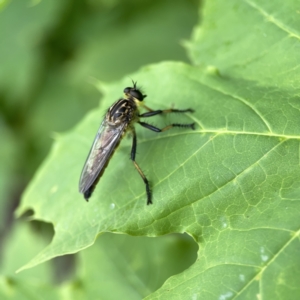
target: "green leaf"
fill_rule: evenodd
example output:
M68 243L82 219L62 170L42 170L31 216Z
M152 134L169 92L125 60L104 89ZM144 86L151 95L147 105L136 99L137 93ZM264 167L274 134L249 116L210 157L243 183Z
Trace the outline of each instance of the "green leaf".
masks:
M196 123L196 130L174 129L158 134L139 128L137 161L152 183L154 205L147 207L143 183L129 160L131 140L124 139L101 179L89 203L85 203L77 189L80 172L89 148L106 109L120 96L124 87L129 85L128 78L115 84L101 85L105 95L100 108L92 112L71 132L58 136L50 154L28 188L18 210L19 214L30 208L34 210L34 217L54 223L55 233L52 243L23 268L28 268L60 255L76 252L93 244L97 236L104 232L126 233L132 235L157 236L175 232L187 232L199 245L198 259L192 267L166 281L164 286L151 295L148 299L185 299L256 299L296 299L300 297L299 223L300 202L299 125L300 116L299 85L299 21L296 2L238 1L225 2L216 0L207 2L203 13L204 23L195 31L194 38L189 44L189 51L195 66L179 63L163 63L146 67L130 77L139 82L147 94L147 105L156 109L173 106L180 108L195 108L195 114L159 116L150 120L160 127L173 122Z
M213 65L221 70L223 75L256 82L269 89L277 91L281 88L290 90L299 89L298 52L300 32L299 33L300 23L299 12L296 1L290 0L282 2L278 0L272 1L244 0L240 1L236 0L225 2L221 0L214 0L204 5L203 18L204 22L199 26L195 28L193 40L190 44L190 55L194 64L201 66Z
M94 246L82 251L79 256L79 271L77 275L81 283L82 290L86 299L121 299L124 294L129 299L140 299L159 288L168 277L182 271L195 261L196 251L195 243L191 243L186 235L170 235L154 239L150 239L145 237L132 237L125 235L119 235L105 234L97 240ZM77 292L70 295L70 299L73 299ZM165 268L161 268L163 262Z
M10 157L15 157L18 152L17 150L19 146L13 138L13 134L6 125L4 121L0 115L0 134L2 143L2 147L0 149L1 164L0 173L0 231L0 235L2 235L5 229L6 224L5 224L7 217L7 208L9 205L8 201L6 200L12 188L12 183L14 180L14 176L13 171L15 168L16 162Z
M0 299L18 299L22 300L41 299L58 299L58 292L51 283L52 279L51 272L52 270L50 262L41 265L36 268L28 270L19 274L15 274L16 268L27 260L46 245L45 240L36 234L33 234L29 224L20 221L15 223L9 235L10 239L7 239L2 245L2 251L3 263L1 264L0 281Z
M82 251L76 260L76 273L67 281L60 285L56 284L58 274L54 267L53 260L15 275L16 268L34 255L37 251L45 246L45 236L47 236L47 230L43 229L43 238L33 233L28 223L16 222L14 226L9 239L3 246L3 262L0 274L0 293L1 299L119 299L125 293L129 299L140 299L159 288L168 277L182 271L196 260L196 246L187 235L170 235L154 239L143 237L132 237L125 235L106 234L96 241L95 246ZM60 259L60 271L65 271L69 266ZM162 260L165 268L161 269ZM22 255L19 254L22 249Z
M36 82L39 78L42 62L41 55L37 46L41 42L46 34L54 25L64 8L64 5L59 1L42 1L35 3L32 1L9 1L1 12L0 23L1 32L0 30L2 45L6 45L0 48L1 65L0 74L0 83L3 91L9 99L8 104L11 108L19 98L20 100L19 105L23 105L31 91Z

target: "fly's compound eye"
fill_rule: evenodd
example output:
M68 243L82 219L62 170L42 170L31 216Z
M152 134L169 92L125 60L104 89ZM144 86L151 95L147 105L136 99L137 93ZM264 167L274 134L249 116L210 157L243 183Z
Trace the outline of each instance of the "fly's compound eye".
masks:
M126 88L125 88L123 92L126 94L129 94L131 89L133 88L128 87Z
M143 101L144 97L140 91L138 90L133 89L130 91L130 95L135 98L141 101Z
M144 101L143 100L146 96L147 95L143 95L138 89L136 89L128 87L124 89L124 93L127 94L128 94L133 97L140 101Z

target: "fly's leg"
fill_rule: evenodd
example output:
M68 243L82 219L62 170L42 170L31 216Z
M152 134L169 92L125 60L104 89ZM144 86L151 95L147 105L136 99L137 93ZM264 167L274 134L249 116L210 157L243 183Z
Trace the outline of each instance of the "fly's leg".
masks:
M168 113L184 113L189 112L193 113L195 111L192 109L188 109L182 110L176 109L158 110L153 110L150 108L144 105L143 107L149 111L145 113L139 115L139 117L151 117L159 114Z
M177 123L171 124L161 129L158 128L147 123L139 121L138 123L144 127L156 132L160 132L165 131L174 127L188 128L195 129L195 123L187 124L181 124ZM194 112L194 110L192 109L179 110L179 109L156 110L153 110L146 106L143 107L149 111L145 113L139 115L139 117L150 117L161 114L166 113L177 113Z
M161 129L147 123L139 121L138 123L142 126L146 128L155 132L162 132L170 129L174 127L188 128L195 129L195 123L187 124L182 124L174 123L167 126Z
M136 152L137 142L135 129L132 127L131 129L133 137L131 153L131 160L132 160L135 167L139 173L144 182L146 188L147 200L147 205L152 204L151 196L152 196L150 188L149 182L145 175L136 162L135 159Z

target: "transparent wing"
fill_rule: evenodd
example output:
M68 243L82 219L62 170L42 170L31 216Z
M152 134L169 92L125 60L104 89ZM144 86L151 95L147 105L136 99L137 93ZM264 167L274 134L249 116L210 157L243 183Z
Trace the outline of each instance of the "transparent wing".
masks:
M82 171L79 184L79 191L84 194L91 186L97 178L101 171L105 168L108 161L112 155L119 142L126 127L126 123L121 124L118 126L113 126L108 124L105 119L101 124L94 141Z

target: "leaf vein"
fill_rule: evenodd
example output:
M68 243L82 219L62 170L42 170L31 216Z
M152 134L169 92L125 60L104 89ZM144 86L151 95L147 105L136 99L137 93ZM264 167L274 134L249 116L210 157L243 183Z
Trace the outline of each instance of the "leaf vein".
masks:
M266 18L269 22L274 24L277 27L283 31L287 33L291 36L296 38L300 40L300 36L299 33L298 33L287 26L279 20L273 15L264 10L264 9L252 1L250 0L245 0L246 3L251 6L255 9Z

